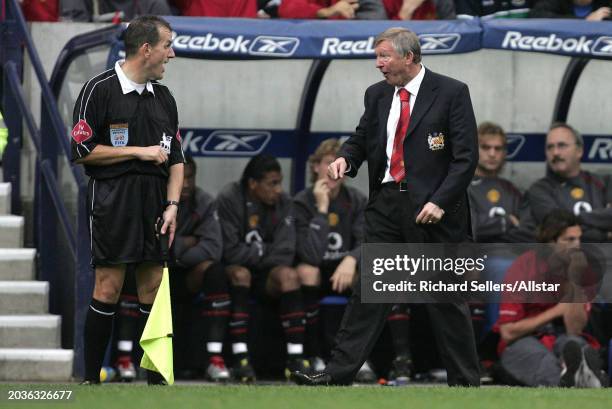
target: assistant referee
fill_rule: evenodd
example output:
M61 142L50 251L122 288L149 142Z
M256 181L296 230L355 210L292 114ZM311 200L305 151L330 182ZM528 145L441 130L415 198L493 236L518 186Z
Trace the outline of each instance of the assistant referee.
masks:
M135 264L138 295L142 315L146 320L161 280L162 270L160 251L155 229L156 220L163 219L162 234L168 232L171 245L175 234L178 205L183 181L183 160L176 102L168 89L157 81L163 77L165 64L175 55L171 45L172 30L168 22L156 16L144 16L134 19L129 25L124 36L126 59L115 64L114 68L97 75L85 84L76 102L73 115L72 146L72 160L83 165L90 180L88 189L87 208L89 214L92 263L95 268L95 285L92 299L86 318L84 335L85 379L83 383L92 384L99 383L99 373L109 339L116 307L128 264ZM148 383L162 383L161 378L150 374Z

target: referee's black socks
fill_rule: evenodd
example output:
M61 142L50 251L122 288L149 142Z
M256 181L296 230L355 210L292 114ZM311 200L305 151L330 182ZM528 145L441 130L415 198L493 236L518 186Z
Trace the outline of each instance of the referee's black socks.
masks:
M116 304L111 304L92 299L86 318L84 332L85 380L94 383L100 383L100 372L111 333L116 308Z

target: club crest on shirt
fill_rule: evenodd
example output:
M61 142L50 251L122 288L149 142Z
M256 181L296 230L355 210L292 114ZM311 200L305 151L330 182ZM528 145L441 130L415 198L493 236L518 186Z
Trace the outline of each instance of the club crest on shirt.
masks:
M160 141L160 145L165 152L169 155L170 153L171 146L172 136L168 135L167 136L165 132L162 134L162 138Z
M445 137L443 133L441 132L435 132L428 134L428 139L429 149L433 151L444 149L445 145Z
M257 215L251 215L249 218L249 227L252 229L256 228L258 226L259 220L259 216Z
M127 123L121 123L119 124L111 124L109 127L109 133L111 144L116 147L120 147L127 146L129 138L129 134L128 130L129 128Z
M72 137L76 143L81 144L91 138L93 134L92 130L88 123L84 119L80 119L75 125L71 133Z
M575 187L570 191L570 195L575 199L578 200L583 198L585 193L583 189L579 187Z
M334 212L332 212L328 214L328 222L331 227L338 225L339 219L339 215Z
M501 194L500 193L497 189L491 189L487 192L487 194L486 196L490 203L495 203L499 202Z

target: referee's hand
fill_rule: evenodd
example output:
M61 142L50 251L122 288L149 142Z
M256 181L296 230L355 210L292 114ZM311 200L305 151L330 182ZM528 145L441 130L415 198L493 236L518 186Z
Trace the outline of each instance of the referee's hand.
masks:
M160 233L164 234L168 233L169 243L168 247L170 248L172 246L175 234L176 228L176 218L178 210L177 206L172 205L167 207L162 216L164 221Z
M138 159L145 161L151 161L158 165L165 163L168 159L168 156L161 146L157 145L150 146L141 148L138 155Z

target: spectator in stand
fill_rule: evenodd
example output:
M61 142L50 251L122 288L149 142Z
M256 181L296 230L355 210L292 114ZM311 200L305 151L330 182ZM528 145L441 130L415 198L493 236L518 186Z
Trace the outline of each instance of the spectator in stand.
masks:
M21 5L24 16L27 21L35 21L54 22L58 21L59 8L58 4L58 0L17 0Z
M165 16L173 14L167 0L80 0L62 0L61 5L61 14L63 19L75 21L112 21L116 23L123 21L131 21L133 18L144 15L152 15Z
M387 14L381 0L282 0L278 10L279 17L283 18L298 19L354 19L383 20L387 20Z
M541 250L531 250L519 257L509 269L505 281L509 283L523 280L539 282L560 283L571 297L570 303L559 302L555 303L543 294L539 294L540 302L519 303L516 294L503 295L496 329L501 337L498 347L503 372L510 382L526 386L599 387L606 385L606 378L601 370L601 360L596 350L600 345L594 338L583 332L588 320L591 304L585 290L567 279L579 272L588 271L588 265L580 243L582 232L578 218L568 211L557 209L547 215L540 226L538 233L538 242L551 244L551 250L547 255ZM555 270L554 265L562 267Z
M437 19L441 20L452 19L456 19L454 0L383 0L383 2L388 18L392 20L433 20Z
M529 17L536 18L563 18L570 19L574 18L583 19L590 21L596 21L609 20L611 15L612 8L609 0L537 0L529 14Z
M567 210L580 217L583 242L604 242L609 241L612 235L612 209L609 201L612 187L609 178L601 177L581 169L581 161L584 143L581 134L571 126L565 123L557 122L552 124L546 137L546 155L547 167L546 176L533 184L525 194L525 200L521 207L521 222L531 228L543 222L545 216L555 209L559 208Z
M236 17L253 18L257 17L258 4L257 0L172 0L174 4L180 11L183 16L221 17Z
M462 19L470 19L475 17L498 18L525 18L527 17L534 0L497 0L493 1L489 0L454 0L457 18Z
M257 18L278 18L278 8L283 0L257 0Z

